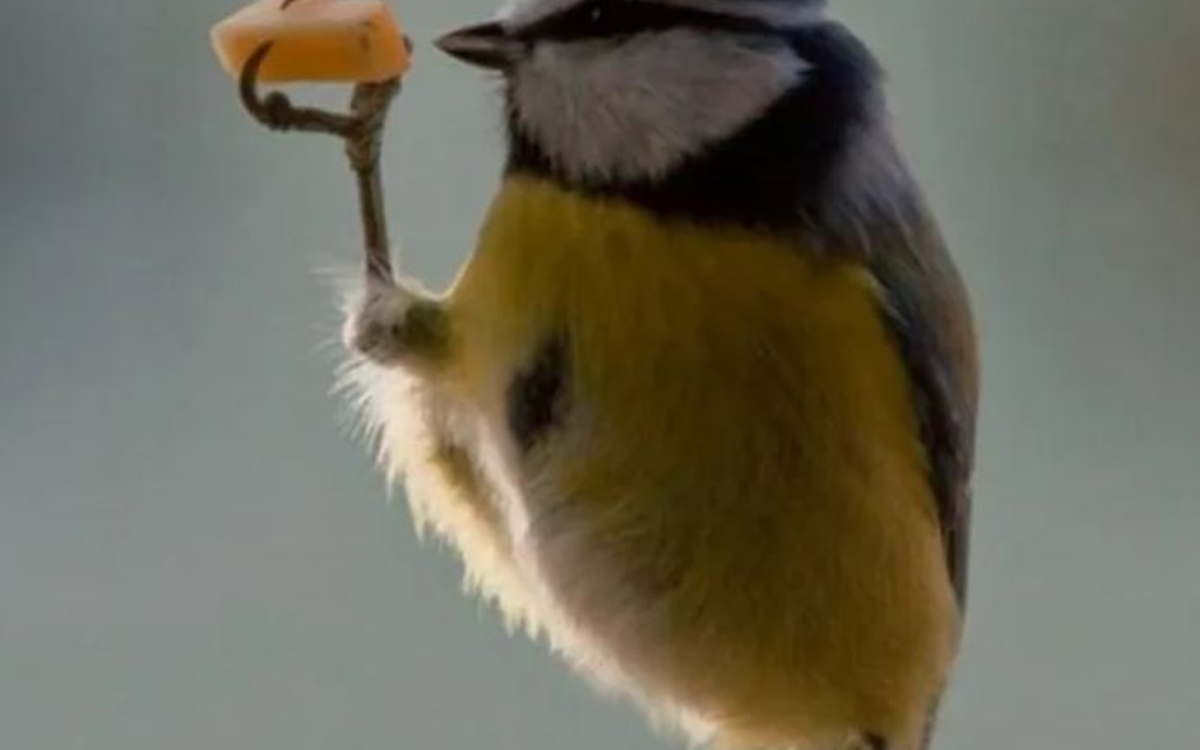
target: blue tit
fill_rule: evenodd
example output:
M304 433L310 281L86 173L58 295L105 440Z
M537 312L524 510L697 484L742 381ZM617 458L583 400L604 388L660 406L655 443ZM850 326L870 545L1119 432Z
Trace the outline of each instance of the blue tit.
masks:
M816 0L518 0L493 20L440 38L441 50L498 76L505 107L507 162L472 253L448 291L431 293L412 280L370 283L348 302L343 333L353 361L346 375L390 477L403 484L418 526L448 540L461 555L470 587L497 606L510 625L542 638L583 677L640 705L654 725L727 750L924 749L962 637L978 364L968 297L932 216L891 135L878 64L867 48Z

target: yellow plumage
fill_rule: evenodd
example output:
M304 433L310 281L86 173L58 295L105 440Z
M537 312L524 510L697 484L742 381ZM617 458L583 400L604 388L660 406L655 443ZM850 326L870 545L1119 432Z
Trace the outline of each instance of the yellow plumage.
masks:
M895 750L916 749L953 654L959 625L908 376L882 313L877 283L863 266L749 231L666 221L629 204L582 196L533 178L509 177L494 202L475 253L443 301L452 337L435 389L419 389L420 438L414 440L390 428L405 420L383 419L385 449L395 469L406 473L417 516L459 547L471 578L513 618L540 629L582 670L632 694L650 708L727 748L836 747L867 730L893 739ZM506 433L506 393L515 371L555 336L566 344L568 417L527 455L520 456ZM381 410L403 389L395 371L377 367L369 396Z

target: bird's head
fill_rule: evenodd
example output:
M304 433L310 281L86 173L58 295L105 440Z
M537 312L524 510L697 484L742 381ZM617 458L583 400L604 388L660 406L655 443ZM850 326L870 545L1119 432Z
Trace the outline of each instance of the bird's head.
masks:
M752 124L785 94L804 84L812 66L793 43L797 31L824 22L824 0L515 0L492 21L452 32L438 41L440 48L457 58L502 74L513 135L527 141L566 178L589 183L631 183L655 180Z

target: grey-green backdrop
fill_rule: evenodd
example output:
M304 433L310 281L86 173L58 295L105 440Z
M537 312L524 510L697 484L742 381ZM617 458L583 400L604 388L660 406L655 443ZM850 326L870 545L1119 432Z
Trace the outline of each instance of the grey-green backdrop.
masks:
M457 566L447 554L417 545L402 504L389 505L364 452L348 435L329 396L337 315L317 269L355 260L358 240L351 183L336 144L312 137L270 135L247 120L207 47L207 28L237 2L4 2L0 61L0 747L13 750L602 749L666 748L627 707L596 697L535 647L503 635L492 616L457 595ZM901 133L975 293L984 343L986 373L969 640L943 719L941 749L1173 750L1197 746L1200 692L1200 242L1200 4L1186 0L833 0L887 61ZM500 160L498 120L489 86L428 47L434 33L491 12L489 0L411 0L398 9L420 45L417 67L395 115L386 153L389 204L410 271L444 284L468 249Z

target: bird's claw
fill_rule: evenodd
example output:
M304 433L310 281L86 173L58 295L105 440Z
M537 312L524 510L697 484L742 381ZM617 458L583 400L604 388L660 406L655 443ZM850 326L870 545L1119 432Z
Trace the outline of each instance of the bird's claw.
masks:
M263 101L261 121L270 128L277 130L287 130L295 118L295 111L288 97L280 92L270 92Z
M350 114L335 113L313 108L294 106L289 98L281 92L272 92L263 97L259 95L257 85L262 66L274 43L268 41L260 45L248 58L239 76L239 91L244 108L261 124L274 131L296 130L336 135L345 141L347 155L357 176L366 249L366 273L368 278L377 281L389 281L392 275L378 164L383 130L390 104L401 89L399 77L377 82L365 82L355 85Z
M254 118L268 128L278 131L296 130L327 133L346 138L355 137L361 130L365 115L356 112L353 116L311 108L294 106L286 95L280 92L272 92L263 97L259 95L257 88L258 79L263 63L273 47L273 42L264 42L248 58L239 77L239 89L243 105Z

